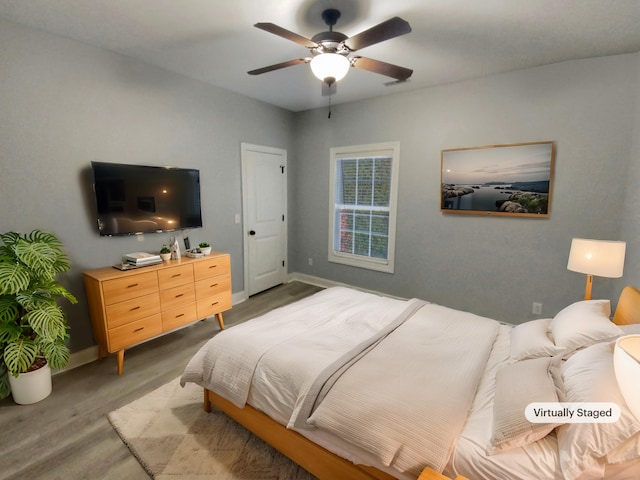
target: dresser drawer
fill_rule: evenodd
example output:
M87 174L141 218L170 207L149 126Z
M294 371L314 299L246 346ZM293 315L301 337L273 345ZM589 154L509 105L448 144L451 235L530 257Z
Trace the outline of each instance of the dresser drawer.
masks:
M195 290L193 282L188 284L161 291L160 294L160 302L162 309L162 311L179 307L195 302Z
M194 279L193 267L190 265L183 265L165 269L158 271L159 289L164 290L189 283L193 283Z
M160 313L160 297L158 292L117 303L105 306L107 328L111 329L149 316Z
M109 351L114 352L162 333L162 324L161 315L159 314L118 327L108 330L109 346Z
M196 281L214 276L225 274L230 274L230 257L226 255L224 256L218 256L198 262L194 264L194 275Z
M222 293L227 293L231 291L231 278L229 274L213 277L195 282L196 296L197 299L201 299Z
M162 312L162 323L163 331L169 331L194 321L198 319L196 309L196 305L195 302L188 305L165 311Z
M212 315L223 312L230 309L232 306L232 299L230 294L226 293L220 293L220 294L206 298L197 300L197 314L198 318L203 319Z
M105 281L102 284L105 306L140 296L146 295L158 291L158 285L157 272L153 272L143 273Z

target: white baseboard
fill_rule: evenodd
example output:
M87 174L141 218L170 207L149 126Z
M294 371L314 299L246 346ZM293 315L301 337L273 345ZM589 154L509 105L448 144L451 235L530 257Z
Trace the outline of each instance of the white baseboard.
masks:
M298 281L309 284L325 288L328 288L338 286L349 286L349 285L342 283L306 274L300 273L292 273L287 275L287 283L294 281Z
M298 281L321 287L326 288L341 286L350 288L364 292L402 300L406 300L406 298L392 295L386 293L359 287L348 284L306 274L298 273L293 273L288 275L287 282Z
M244 291L233 293L232 296L232 305L236 305L245 301L248 299L248 295L247 295L246 291L242 290Z
M64 368L59 370L53 370L52 373L54 375L73 369L92 362L98 359L98 346L92 346L87 348L80 351L71 353L68 365Z

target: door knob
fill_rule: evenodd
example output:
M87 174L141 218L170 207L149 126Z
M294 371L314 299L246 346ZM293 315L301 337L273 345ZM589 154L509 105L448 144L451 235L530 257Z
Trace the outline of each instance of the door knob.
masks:
M257 233L253 230L250 230L249 233L249 235L253 236Z

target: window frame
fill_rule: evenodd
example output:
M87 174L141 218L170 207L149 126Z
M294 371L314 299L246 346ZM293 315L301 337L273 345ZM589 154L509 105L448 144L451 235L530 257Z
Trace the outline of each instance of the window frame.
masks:
M400 146L399 142L384 142L371 144L340 147L334 147L330 149L330 180L329 215L328 261L331 262L388 273L394 273L395 265L395 248L399 174ZM336 203L335 198L337 186L337 180L336 175L338 171L337 165L340 160L351 159L370 158L379 157L391 158L391 175L389 205L387 258L384 259L350 253L334 251L334 241L336 233Z

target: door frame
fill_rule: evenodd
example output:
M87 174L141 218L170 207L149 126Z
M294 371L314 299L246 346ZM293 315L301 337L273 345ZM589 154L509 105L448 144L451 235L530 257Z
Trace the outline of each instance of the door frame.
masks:
M284 280L288 275L288 221L289 217L288 210L288 186L287 175L288 171L287 164L287 150L281 148L271 147L241 142L241 164L242 186L242 237L243 245L244 285L243 287L245 299L249 298L249 265L248 228L246 222L248 218L249 208L247 197L247 179L246 152L250 150L272 154L282 155L283 165L283 184L282 199L285 218L283 225L282 257L285 261L284 272Z

